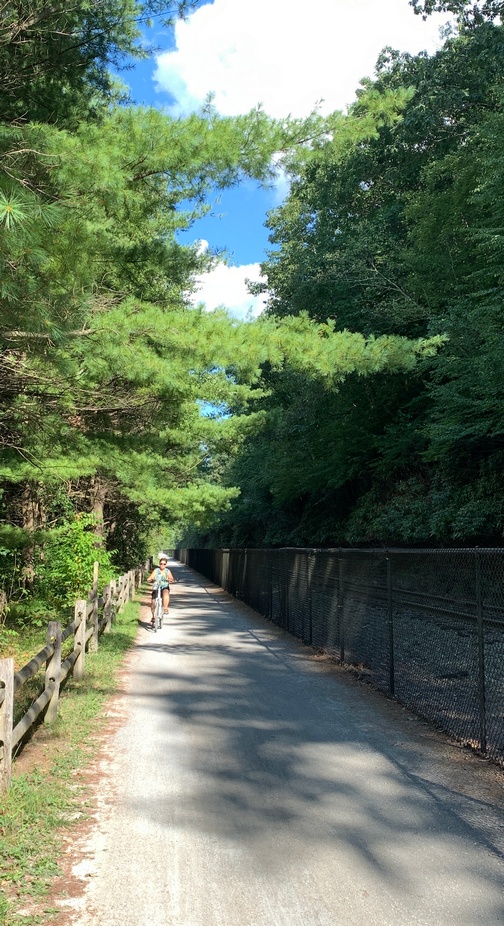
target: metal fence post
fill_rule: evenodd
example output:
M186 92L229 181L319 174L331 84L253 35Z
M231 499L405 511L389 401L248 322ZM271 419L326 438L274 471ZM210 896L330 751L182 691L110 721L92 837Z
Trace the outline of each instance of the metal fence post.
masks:
M340 650L340 659L341 663L344 663L345 657L345 642L344 623L343 600L343 559L341 555L338 556L337 571L337 612L338 618L337 622Z
M387 612L388 632L389 654L389 689L391 694L394 695L395 689L395 673L394 650L394 633L393 610L393 593L392 570L392 560L390 550L386 552L387 571Z
M287 556L286 552L282 550L283 584L283 595L284 617L284 629L290 632L290 605L289 582L289 576Z
M312 551L307 557L307 578L308 582L307 593L308 599L307 603L308 607L308 644L312 646L313 634L313 625L312 602L312 580L315 567L315 556Z
M484 624L483 621L483 608L481 584L481 568L480 553L477 548L475 551L475 583L477 614L478 658L478 687L480 722L480 749L484 754L487 750L486 709L485 670Z
M4 698L0 706L0 791L5 792L9 790L11 781L12 759L13 704L14 700L14 662L13 658L0 659L0 685L4 692Z

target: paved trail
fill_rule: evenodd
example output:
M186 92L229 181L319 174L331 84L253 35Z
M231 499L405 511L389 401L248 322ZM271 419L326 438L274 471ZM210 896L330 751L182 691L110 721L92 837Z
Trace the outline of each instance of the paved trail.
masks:
M330 667L328 663L188 569L173 564L182 582L174 589L169 625L156 634L142 625L126 679L126 692L121 700L122 719L107 750L102 787L111 799L102 807L84 865L91 866L84 906L70 917L77 926L361 926L495 926L504 923L504 813L498 777L481 762L462 753L396 705Z

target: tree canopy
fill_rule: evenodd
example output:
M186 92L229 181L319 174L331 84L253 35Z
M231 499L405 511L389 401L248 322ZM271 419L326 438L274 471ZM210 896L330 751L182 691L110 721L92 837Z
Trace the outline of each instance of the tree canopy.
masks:
M448 39L436 56L413 56L385 49L380 57L374 80L365 82L340 131L293 157L290 193L285 203L269 215L271 251L263 267L269 299L268 315L281 319L297 313L367 337L442 338L443 347L408 370L387 369L371 377L351 374L344 381L327 385L321 377L299 376L290 369L268 372L269 392L260 400L261 414L226 477L242 491L209 539L212 543L334 545L353 543L421 544L502 543L504 497L501 473L504 441L502 349L502 153L504 41L502 27L489 21L498 5L480 4L482 20ZM373 115L368 135L357 131ZM442 4L459 13L466 4ZM426 14L435 6L424 4Z
M409 0L410 4L414 9L415 13L422 15L424 19L433 12L448 12L454 14L463 27L473 29L486 22L502 22L504 7L502 0Z
M443 338L410 337L392 328L377 335L348 326L342 331L331 317L297 309L240 324L223 311L210 314L191 305L196 277L216 259L178 241L178 234L208 209L212 192L250 177L264 183L271 180L276 152L283 151L291 166L318 161L330 134L337 149L356 148L398 118L405 93L394 88L363 104L359 116L273 121L260 108L244 116L224 119L209 104L198 114L176 119L154 109L132 105L109 70L129 55L138 53L141 17L184 13L192 4L116 2L52 4L36 1L26 5L4 4L0 26L0 70L9 93L3 96L0 126L0 480L2 515L0 551L4 588L22 595L29 589L44 596L51 582L50 550L65 550L91 529L101 556L126 569L162 542L171 543L186 530L208 531L218 515L228 510L241 489L229 480L229 466L263 419L275 382L287 378L316 385L329 396L348 378L373 377L387 371L406 375L438 349Z
M0 487L2 510L0 553L4 588L14 595L45 594L51 583L49 550L66 550L89 530L104 562L127 568L158 546L184 537L207 543L286 544L501 542L502 530L503 383L501 353L503 113L503 35L495 5L485 2L434 57L383 50L374 79L364 82L349 113L272 121L260 108L242 117L222 118L209 104L198 114L176 119L130 102L109 69L138 52L141 17L180 15L192 4L116 2L52 4L36 1L26 5L4 4L0 30L0 68L6 88L0 122ZM195 278L217 258L179 241L179 233L207 211L214 191L250 178L269 183L280 151L291 181L288 199L267 219L273 247L263 267L269 306L263 317L247 323L193 305ZM442 7L469 16L467 4L445 3ZM435 4L413 4L426 16Z

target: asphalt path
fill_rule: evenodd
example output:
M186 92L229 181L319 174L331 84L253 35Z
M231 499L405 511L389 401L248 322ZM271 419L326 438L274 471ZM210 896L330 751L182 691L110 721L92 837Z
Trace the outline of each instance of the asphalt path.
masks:
M72 910L72 922L79 926L387 926L497 926L504 923L504 818L502 781L494 768L461 750L407 712L315 653L186 567L174 563L170 566L181 581L173 590L169 622L156 634L148 626L145 606L136 646L130 655L116 724L101 762L100 803L92 833L79 864L87 885L83 903Z

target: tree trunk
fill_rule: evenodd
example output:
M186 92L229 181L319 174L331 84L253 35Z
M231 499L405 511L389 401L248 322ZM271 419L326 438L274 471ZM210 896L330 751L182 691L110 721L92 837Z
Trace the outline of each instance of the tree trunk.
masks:
M90 481L90 497L91 513L95 516L96 520L95 532L96 536L96 546L103 546L105 540L104 517L104 509L107 493L107 488L104 481L98 476L94 476Z
M31 591L33 587L35 572L35 546L33 538L36 530L41 528L46 521L44 503L40 492L40 488L37 483L27 482L23 489L21 497L21 508L22 526L25 531L31 536L32 540L23 552L23 581L26 587Z

